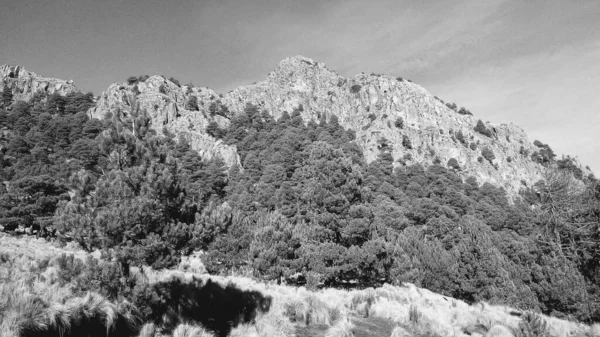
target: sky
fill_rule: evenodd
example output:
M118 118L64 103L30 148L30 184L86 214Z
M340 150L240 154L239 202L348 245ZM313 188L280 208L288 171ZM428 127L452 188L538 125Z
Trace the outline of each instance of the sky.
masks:
M550 145L556 153L574 156L600 176L600 0L473 0L433 1L411 0L328 1L248 0L179 0L175 1L153 0L0 0L0 64L18 64L43 76L70 79L82 90L99 94L114 82L121 82L131 75L160 74L223 92L264 79L280 60L290 56L302 55L323 63L345 76L372 72L411 79L447 102L454 102L469 109L477 117L493 123L514 123L525 129L531 140L537 139Z

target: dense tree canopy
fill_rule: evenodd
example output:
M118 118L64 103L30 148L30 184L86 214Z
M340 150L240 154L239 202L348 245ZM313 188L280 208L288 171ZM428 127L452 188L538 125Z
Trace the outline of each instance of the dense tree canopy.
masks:
M518 198L510 201L503 189L458 176L456 161L429 166L396 164L387 146L382 146L378 159L368 164L355 141L355 133L340 126L337 118L320 115L318 121L303 122L300 108L290 114L284 111L279 119L253 105L233 117L220 102L210 106L211 115L229 116L231 122L226 130L211 122L208 133L237 148L241 164L227 169L220 157L204 161L183 138L153 132L143 110L124 117L116 110L110 120L89 119L84 111L93 103L90 94L37 96L29 102L12 102L0 114L7 128L0 157L3 184L0 195L0 222L8 229L19 225L58 229L62 238L75 240L88 250L99 249L114 256L127 271L130 265L166 267L176 264L181 256L199 248L206 251L204 262L211 273L250 272L256 277L316 286L367 286L385 283L411 282L444 294L472 302L485 300L586 320L600 320L600 223L600 186L588 177L571 178L577 171L565 160L557 164L557 174L550 176ZM548 154L549 168L555 158ZM408 137L403 146L411 147Z

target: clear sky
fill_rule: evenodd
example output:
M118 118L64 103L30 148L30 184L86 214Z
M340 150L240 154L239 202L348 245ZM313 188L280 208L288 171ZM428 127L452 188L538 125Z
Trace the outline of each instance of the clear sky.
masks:
M395 0L391 1L363 0L357 1L269 0L259 1L195 0L158 1L126 0L1 0L0 5L0 64L19 64L41 75L73 80L80 89L100 94L110 83L123 81L130 75L161 74L224 92L239 86L262 80L282 58L299 54L312 58L347 76L362 72L373 72L412 79L446 101L452 101L471 110L477 117L494 123L513 122L526 130L531 138L547 143L557 152L576 156L600 176L600 0L455 0L451 1Z

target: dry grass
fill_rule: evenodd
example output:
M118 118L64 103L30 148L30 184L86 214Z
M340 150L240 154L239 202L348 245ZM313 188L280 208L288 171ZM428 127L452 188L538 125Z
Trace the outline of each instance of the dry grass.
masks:
M28 332L46 332L50 335L58 334L65 337L82 335L90 329L100 328L108 332L120 329L135 329L137 323L136 318L132 314L132 308L125 303L117 304L111 303L98 294L89 293L83 297L71 297L67 299L70 295L65 288L52 287L42 290L35 286L28 286L22 283L1 285L2 301L0 315L2 319L0 326L0 336L19 336Z
M198 261L185 260L190 266L182 266L177 270L156 271L145 267L143 273L150 283L165 281L175 277L187 280L197 277L205 281L209 279L222 285L232 283L243 291L258 291L273 298L270 311L257 316L254 323L236 326L229 336L283 337L296 336L299 326L308 331L306 327L320 326L318 336L354 336L357 322L385 320L396 326L390 336L473 336L478 335L492 337L515 336L525 321L510 314L514 309L482 303L472 305L422 289L410 284L399 286L385 285L375 289L353 290L325 289L317 291L310 291L304 288L258 282L246 277L218 277L200 273L203 269ZM87 255L73 247L56 247L42 240L27 238L13 238L0 235L0 337L16 337L26 329L52 329L65 332L78 327L77 322L90 322L109 330L122 321L132 325L138 324L126 303L114 304L95 294L75 297L68 286L60 288L56 282L56 270L53 266L53 259L63 253L73 253L82 260ZM576 336L581 337L600 336L600 325L591 326L539 315L549 336ZM214 335L196 325L183 323L172 332L171 337L206 337ZM142 327L138 337L165 337L158 328L149 322ZM132 273L142 274L140 270L133 268Z
M173 332L173 337L214 337L214 335L206 330L201 326L185 324L180 324Z

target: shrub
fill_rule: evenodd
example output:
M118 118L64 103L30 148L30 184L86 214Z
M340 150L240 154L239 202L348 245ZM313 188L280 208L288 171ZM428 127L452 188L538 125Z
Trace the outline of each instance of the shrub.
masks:
M543 143L538 140L536 140L532 143L536 146L540 148L542 148L546 147L546 144Z
M197 111L199 110L198 101L196 96L190 96L186 104L186 109L189 110L193 111Z
M492 163L495 158L495 156L493 152L490 148L487 147L483 149L481 153L483 157L491 163Z
M410 149L412 149L412 145L411 141L407 135L403 135L402 140L402 144L405 148Z
M421 319L422 314L418 309L416 305L412 304L409 307L409 321L413 324L418 324Z
M372 113L368 115L368 118L372 121L374 121L376 119L376 115L373 113Z
M457 105L454 103L446 103L445 105L450 109L456 112L457 110Z
M468 146L468 142L465 139L464 135L460 129L456 134L456 139L458 139L458 141L466 147Z
M137 83L138 82L138 78L134 76L132 76L127 79L128 86L129 85L133 85Z
M477 132L488 137L492 137L492 132L485 127L484 123L480 120L478 120L477 124L474 129Z
M398 128L403 129L404 125L404 122L402 117L398 117L395 122L395 126Z
M483 157L479 156L477 159L477 160L479 163L483 163L484 161Z
M455 158L450 158L447 164L447 166L456 170L460 170L460 166L458 162Z
M403 80L403 78L401 77L396 77L396 80L400 82L404 81Z
M8 85L9 84L5 84L0 98L0 106L2 106L7 107L11 105L13 101L13 95L12 91Z
M138 82L144 82L150 77L147 75L142 75L138 77Z
M550 337L551 335L546 321L540 316L532 312L527 312L522 318L517 329L514 329L513 332L514 336L519 337Z
M510 157L507 157L507 162L511 163L512 161L512 157L508 156Z
M224 131L226 130L221 129L215 121L211 121L208 125L206 129L207 134L208 134L218 139L220 139L224 137L226 132Z
M161 84L159 87L159 93L164 94L166 94L166 89L164 85L165 84Z
M477 148L477 144L475 142L471 142L469 146L471 150L475 151Z
M361 90L362 86L358 84L354 84L356 85L352 85L350 90L352 94L353 93L357 93Z
M173 83L179 87L181 87L180 82L176 79L174 77L170 77L169 80L169 81Z
M457 112L458 114L463 115L472 115L472 113L470 111L463 107L461 107Z
M580 180L583 178L583 172L580 167L578 167L571 157L567 157L557 161L557 164L559 169L568 171L572 173L574 177Z

